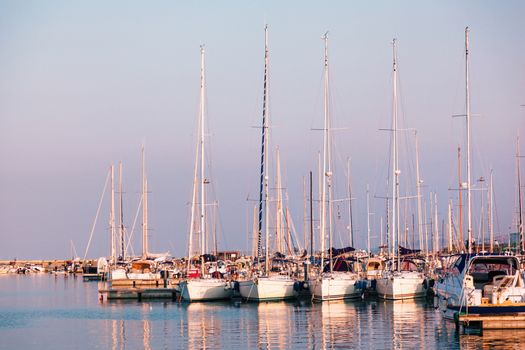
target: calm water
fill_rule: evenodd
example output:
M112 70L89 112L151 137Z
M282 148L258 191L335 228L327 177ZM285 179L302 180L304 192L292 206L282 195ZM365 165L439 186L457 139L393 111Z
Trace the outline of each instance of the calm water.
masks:
M458 335L453 324L442 319L439 312L423 302L396 303L379 301L355 302L307 303L303 304L278 302L261 304L233 302L222 303L130 302L98 302L96 282L83 283L81 278L44 275L20 276L0 276L0 349L254 349L348 349L387 349L391 348L408 349L508 348L525 349L525 332L515 331L486 332L482 335Z

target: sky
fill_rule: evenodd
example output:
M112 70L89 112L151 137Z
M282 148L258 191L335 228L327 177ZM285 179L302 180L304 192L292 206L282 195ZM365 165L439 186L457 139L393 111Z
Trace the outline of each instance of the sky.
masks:
M323 33L329 32L331 110L334 132L334 174L337 199L345 197L347 159L351 159L352 200L356 248L366 248L367 227L366 186L370 187L372 246L378 246L381 217L385 217L386 174L389 168L390 134L379 129L392 126L392 38L398 42L400 124L405 128L417 129L425 203L431 191L437 194L439 222L446 217L448 200L457 198L457 164L457 147L464 144L464 119L451 116L465 113L464 28L470 26L470 60L473 156L473 180L494 174L495 232L503 237L516 227L516 136L525 129L525 46L524 2L520 1L179 1L0 1L0 9L0 259L59 258L84 255L109 166L123 161L124 222L130 232L140 197L140 148L145 144L149 194L150 250L182 256L187 250L199 93L200 45L205 44L209 163L214 192L219 203L219 249L250 250L253 202L258 196L264 57L264 24L269 25L271 148L280 148L282 173L291 212L299 237L303 237L304 180L312 170L317 181L317 155L322 146L322 133L312 130L323 126ZM109 198L105 197L87 256L96 257L109 254L108 222ZM399 156L407 160L407 171L402 170L404 196L415 195L413 134L407 131L402 138L407 147ZM474 221L479 229L482 191L474 192ZM335 210L343 223L347 218L347 205L340 201ZM132 240L136 252L140 252L140 218ZM339 229L337 242L345 246L344 228Z

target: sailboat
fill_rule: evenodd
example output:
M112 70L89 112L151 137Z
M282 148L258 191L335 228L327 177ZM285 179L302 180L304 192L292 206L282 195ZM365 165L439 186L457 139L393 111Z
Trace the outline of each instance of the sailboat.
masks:
M471 175L471 147L470 142L471 122L469 82L469 27L465 31L466 114L467 152L467 193L468 227L468 254L460 254L454 257L447 268L445 273L438 281L435 287L439 305L446 318L454 319L464 324L468 324L469 320L481 322L484 328L524 328L525 310L525 284L523 268L518 257L509 255L484 255L473 252L472 238ZM523 232L521 222L519 232ZM523 246L523 237L519 237ZM518 162L519 160L519 145L518 147Z
M390 267L383 271L381 278L376 279L376 288L378 297L390 300L398 300L418 298L426 296L427 288L426 280L424 275L414 261L410 260L401 260L399 248L399 180L400 173L399 166L398 146L397 93L397 64L396 41L394 38L393 43L393 94L392 139L392 199L391 232L392 247Z
M206 301L227 299L231 298L232 290L228 281L221 277L212 277L206 269L205 261L207 256L205 247L207 221L205 205L206 197L206 185L211 182L206 178L205 159L205 143L204 138L205 124L205 85L204 46L201 46L200 51L201 64L200 73L200 97L198 141L197 145L194 172L194 180L189 238L187 278L179 283L179 289L183 299L190 301ZM200 271L192 266L193 254L192 246L194 233L200 233ZM196 221L196 215L198 210L199 212L199 221L197 225ZM200 194L200 202L197 202L197 194Z
M332 156L330 134L331 136L331 125L329 105L329 71L328 48L328 36L326 32L324 36L324 109L323 145L323 164L321 202L320 238L322 255L321 260L321 267L322 271L317 277L313 277L308 283L313 299L321 301L328 300L334 300L354 298L359 298L362 293L362 289L358 287L359 274L353 271L354 264L342 258L337 260L334 265L334 250L332 246L332 169L331 160ZM325 234L328 225L329 244L330 248L328 265L324 266L325 246ZM349 249L343 249L343 256Z
M257 258L259 265L259 270L257 274L246 280L238 281L239 292L242 298L251 301L281 300L294 298L294 286L295 280L287 274L271 274L269 247L269 190L268 185L269 181L268 162L269 127L268 118L268 70L269 66L268 35L268 26L265 26L265 62L264 85L263 108L262 135L261 168L260 180L259 203L257 250ZM261 243L263 223L263 213L264 211L265 240L264 259L262 257L262 248ZM264 260L264 268L263 270L261 264L262 260Z
M142 183L142 256L138 259L133 259L126 267L123 261L120 267L115 267L111 272L111 276L110 280L114 286L121 285L128 285L133 283L133 281L143 284L156 284L161 278L160 273L157 269L156 262L148 259L158 256L160 254L153 254L149 252L148 243L148 185L145 164L145 148L142 144L141 149ZM122 186L120 183L120 221L119 226L121 231L120 234L121 257L124 257L125 252L124 235L124 226L122 222ZM111 215L111 225L113 233L112 237L112 256L116 256L116 233L114 215ZM113 170L112 171L112 213L114 212L114 201ZM122 170L120 166L120 177L121 179Z

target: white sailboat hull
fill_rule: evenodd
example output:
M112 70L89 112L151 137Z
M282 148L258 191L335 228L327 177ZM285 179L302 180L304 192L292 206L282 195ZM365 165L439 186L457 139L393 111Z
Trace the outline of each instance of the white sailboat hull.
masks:
M376 288L378 297L389 300L399 300L420 298L425 297L427 293L427 289L424 284L425 278L422 273L409 271L400 271L402 272L397 272L385 274L380 278L375 281L377 281Z
M257 301L280 300L290 299L295 297L293 286L295 281L292 278L278 276L274 277L262 277L255 280L239 281L239 291L242 297L247 300Z
M222 279L188 279L188 280L180 282L179 287L182 298L188 301L201 301L224 300L231 298L232 290L228 282Z
M324 301L327 300L338 300L356 298L360 298L362 293L361 289L356 288L358 279L357 274L349 273L334 273L332 274L325 275L317 279L309 282L310 291L314 300Z

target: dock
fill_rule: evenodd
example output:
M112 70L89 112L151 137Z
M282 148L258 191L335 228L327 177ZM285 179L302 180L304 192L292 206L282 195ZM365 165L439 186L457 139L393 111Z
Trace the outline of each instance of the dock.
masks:
M456 314L454 318L457 328L463 327L463 329L475 329L486 330L509 329L525 329L525 313L517 313L515 314L484 315L476 314Z
M122 280L109 281L105 283L99 284L99 300L117 300L132 299L140 301L144 299L166 299L177 300L177 293L179 292L178 283L178 279L154 279L152 280L130 279Z
M177 288L151 287L111 287L113 288L99 289L99 297L100 301L109 300L139 300L137 301L156 299L169 299L174 301L177 300Z

